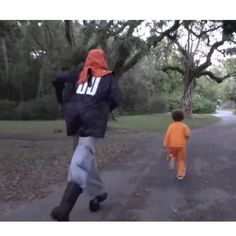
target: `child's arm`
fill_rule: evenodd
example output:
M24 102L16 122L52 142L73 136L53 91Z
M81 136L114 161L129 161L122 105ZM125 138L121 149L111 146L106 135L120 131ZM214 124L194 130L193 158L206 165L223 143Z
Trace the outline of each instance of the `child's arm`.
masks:
M164 138L163 145L164 147L168 147L169 145L170 129L171 131L170 127L170 125L167 130Z

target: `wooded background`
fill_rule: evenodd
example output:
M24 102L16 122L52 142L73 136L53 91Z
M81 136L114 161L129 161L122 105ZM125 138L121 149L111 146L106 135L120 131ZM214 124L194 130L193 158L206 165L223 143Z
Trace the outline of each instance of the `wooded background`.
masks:
M54 91L51 81L64 69L76 70L81 69L89 50L93 48L101 48L106 52L110 68L115 71L116 75L120 82L123 94L123 100L117 112L121 114L138 114L167 112L177 108L182 108L190 119L193 113L211 113L215 111L217 103L230 99L236 103L236 63L235 55L236 51L235 44L236 21L212 21L207 20L195 21L159 21L129 20L125 21L115 20L86 20L82 21L60 20L50 21L46 20L34 21L10 20L0 22L0 119L17 120L44 119L57 119L62 116L56 103Z

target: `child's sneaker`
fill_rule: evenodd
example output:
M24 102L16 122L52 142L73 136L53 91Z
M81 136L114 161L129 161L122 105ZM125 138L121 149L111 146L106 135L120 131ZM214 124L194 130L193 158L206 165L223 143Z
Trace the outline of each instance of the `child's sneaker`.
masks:
M170 159L169 164L169 169L173 170L175 166L175 159Z
M184 176L177 176L176 178L179 180L183 180L184 178Z
M167 154L169 155L165 158L169 161L174 158L173 154L169 153L171 154Z

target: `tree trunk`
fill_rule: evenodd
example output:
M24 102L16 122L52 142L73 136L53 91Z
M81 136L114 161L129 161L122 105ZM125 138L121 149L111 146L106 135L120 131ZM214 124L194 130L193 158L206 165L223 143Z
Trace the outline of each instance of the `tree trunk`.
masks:
M5 77L7 84L7 97L10 101L11 93L10 95L11 91L11 86L9 78L9 66L7 53L7 49L6 45L5 40L6 39L2 38L2 45L3 55L4 61L5 73Z
M23 84L21 81L20 88L20 94L21 102L24 102L24 95Z
M72 50L76 47L75 42L73 30L73 25L71 20L65 20L65 35L68 42Z
M42 96L43 92L44 77L46 65L47 63L47 57L49 56L45 55L42 60L42 64L39 74L39 80L37 94L37 99L38 99Z
M193 96L195 84L195 79L188 79L184 80L186 81L184 85L184 92L182 98L182 108L185 114L185 117L191 119L192 117L192 110Z

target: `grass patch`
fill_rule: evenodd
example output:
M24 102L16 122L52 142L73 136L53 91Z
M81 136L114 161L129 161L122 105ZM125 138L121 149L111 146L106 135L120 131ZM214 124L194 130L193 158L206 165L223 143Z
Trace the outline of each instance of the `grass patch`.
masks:
M127 116L123 116L118 118L118 121L111 121L108 126L115 128L135 131L142 132L164 132L172 121L170 114L164 114L142 115ZM185 119L186 124L191 128L189 129L195 129L207 126L219 121L219 118L212 115L204 114L201 115L195 115L194 114L193 119Z
M0 121L0 134L5 134L9 135L14 134L25 134L55 136L66 136L65 123L63 120L56 120L54 121ZM109 122L109 126L115 128L128 130L142 132L162 132L166 130L168 126L172 121L170 114L155 114L151 115L143 115L123 116L118 118L118 121L113 121ZM216 117L211 115L202 115L194 115L192 120L184 119L191 129L201 128L213 124L220 119Z
M3 134L29 134L50 135L65 135L66 131L65 130L65 123L63 120L45 121L5 121L1 120L0 123L0 133Z

